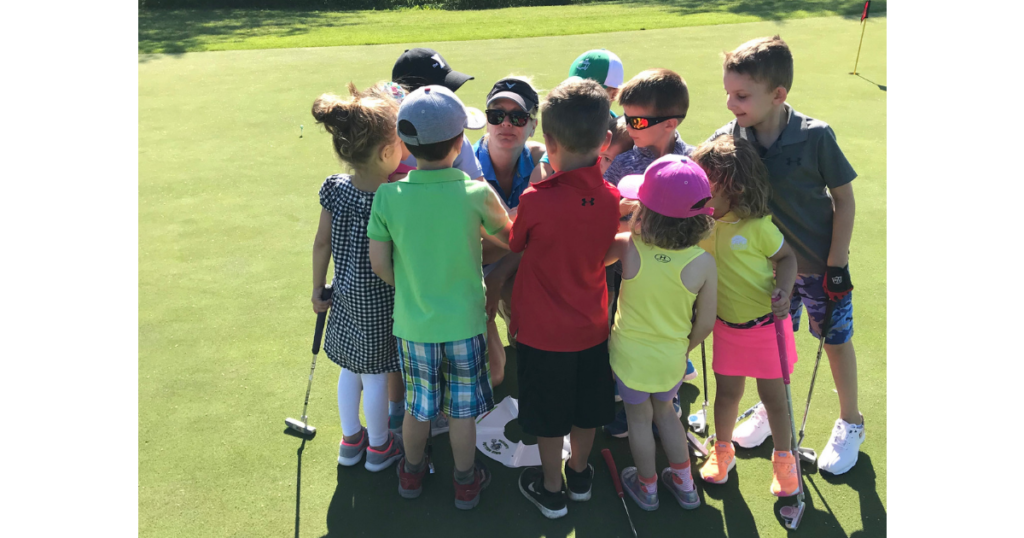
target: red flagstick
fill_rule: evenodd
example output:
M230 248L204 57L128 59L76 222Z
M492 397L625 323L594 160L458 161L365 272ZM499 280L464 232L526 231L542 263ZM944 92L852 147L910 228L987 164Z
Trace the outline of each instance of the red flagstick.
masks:
M859 63L859 57L863 40L864 34L866 27L865 21L868 17L870 2L869 0L865 2L864 9L862 13L861 23L862 25L862 33L855 62L855 66L853 72L850 74L857 75L857 67Z

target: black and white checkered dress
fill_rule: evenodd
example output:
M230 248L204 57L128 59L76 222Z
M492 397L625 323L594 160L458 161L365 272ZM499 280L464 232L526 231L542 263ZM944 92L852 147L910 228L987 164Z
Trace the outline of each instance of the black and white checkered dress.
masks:
M332 213L331 240L335 271L333 281L333 296L326 333L325 352L332 361L355 373L374 374L399 371L400 367L395 340L392 334L394 301L394 289L374 274L371 268L367 230L374 194L358 190L352 183L349 175L340 174L327 177L319 193L321 206Z

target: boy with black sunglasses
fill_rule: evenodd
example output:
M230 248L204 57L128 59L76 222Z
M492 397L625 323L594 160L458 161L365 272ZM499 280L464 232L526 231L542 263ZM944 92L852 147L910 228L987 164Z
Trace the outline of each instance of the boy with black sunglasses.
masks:
M695 148L685 143L676 130L688 111L689 97L687 85L680 75L668 69L651 69L639 73L623 85L619 93L619 102L623 108L627 130L634 143L633 148L618 155L604 173L604 179L615 186L626 175L643 174L651 163L664 155L675 154L690 156ZM621 438L629 436L624 408L620 409L613 422L605 425L605 431L615 437ZM684 381L691 381L697 377L697 372L688 358ZM672 401L677 414L681 417L681 407L677 396ZM621 263L609 267L617 274L621 274ZM608 293L617 297L618 285ZM621 280L616 277L614 281L617 285Z

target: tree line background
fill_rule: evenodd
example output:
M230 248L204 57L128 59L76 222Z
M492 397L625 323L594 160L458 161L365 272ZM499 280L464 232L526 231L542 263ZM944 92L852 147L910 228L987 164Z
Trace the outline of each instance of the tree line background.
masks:
M386 10L415 7L449 10L466 10L493 9L513 7L564 5L592 3L611 0L139 0L139 9L294 9L317 10Z

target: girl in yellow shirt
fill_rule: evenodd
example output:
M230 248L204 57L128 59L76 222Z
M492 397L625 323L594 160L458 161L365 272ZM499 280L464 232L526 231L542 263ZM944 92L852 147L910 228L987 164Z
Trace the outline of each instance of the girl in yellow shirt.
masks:
M797 274L796 257L773 222L768 207L770 192L768 173L756 149L748 141L725 135L701 145L692 157L706 171L714 195L709 205L714 208L715 227L710 236L700 242L700 246L715 258L718 267L717 316L713 331L713 364L717 385L714 403L714 417L717 440L701 472L702 478L709 483L724 484L735 465L733 430L747 376L754 378L774 436L772 494L782 497L796 495L800 487L796 472L796 460L791 450L791 432L773 316L788 316L789 301ZM797 358L791 323L785 323L785 337L791 369Z
M716 276L714 259L697 246L698 241L707 235L714 225L711 208L704 205L712 198L707 177L698 165L684 155L669 154L653 162L642 175L625 176L617 187L624 198L639 201L630 223L630 231L618 235L606 258L606 265L621 259L623 271L617 310L609 341L610 362L626 411L630 447L636 466L623 468L621 476L624 489L641 508L651 511L659 507L652 422L656 424L670 465L661 472L662 483L684 509L692 509L701 505L692 476L685 432L671 402L684 379L688 352L710 335L716 311Z

